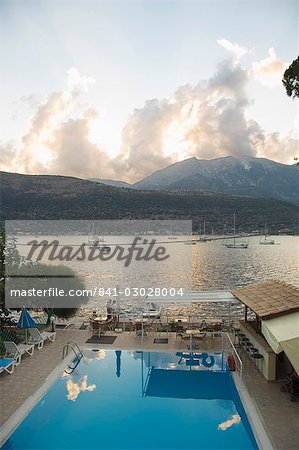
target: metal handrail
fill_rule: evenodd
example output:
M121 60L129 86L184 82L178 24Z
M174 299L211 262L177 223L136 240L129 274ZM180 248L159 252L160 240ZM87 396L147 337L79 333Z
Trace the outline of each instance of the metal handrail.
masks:
M63 351L63 359L67 356L69 348L70 349L72 349L75 355L75 359L71 362L76 363L73 365L69 364L65 370L65 373L70 374L73 372L80 362L83 356L83 353L78 345L75 341L70 341L64 346Z
M242 360L235 347L228 333L225 333L226 338L229 342L231 348L236 357L237 361L238 359L239 367L240 378L242 381L243 368L243 364ZM237 368L237 365L236 366Z
M71 349L72 349L75 354L76 357L82 357L83 355L83 354L80 348L76 342L74 341L70 341L64 346L63 351L63 360L68 354L69 347Z

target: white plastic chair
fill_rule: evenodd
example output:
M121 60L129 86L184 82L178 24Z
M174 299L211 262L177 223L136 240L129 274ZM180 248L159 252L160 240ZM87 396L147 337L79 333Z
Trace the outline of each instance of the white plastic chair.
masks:
M31 356L34 352L34 344L18 344L18 346L15 342L11 341L4 341L5 348L6 350L6 354L13 357L15 362L15 366L17 366L20 364L22 355L26 353Z
M31 344L36 344L38 349L42 349L44 343L48 338L51 342L55 341L56 336L56 332L42 332L42 333L36 328L29 328L28 330L29 334L29 338L28 343Z
M10 374L12 374L14 370L15 365L15 361L12 359L0 359L0 373L1 373L5 371Z

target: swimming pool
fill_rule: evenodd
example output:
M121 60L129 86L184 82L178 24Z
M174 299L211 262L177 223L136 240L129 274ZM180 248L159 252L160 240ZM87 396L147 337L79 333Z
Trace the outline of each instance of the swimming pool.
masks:
M84 357L71 375L63 374L40 400L1 448L14 450L21 449L208 449L254 449L258 448L230 372L226 368L225 358L222 354L203 355L197 354L149 352L94 349L84 351Z

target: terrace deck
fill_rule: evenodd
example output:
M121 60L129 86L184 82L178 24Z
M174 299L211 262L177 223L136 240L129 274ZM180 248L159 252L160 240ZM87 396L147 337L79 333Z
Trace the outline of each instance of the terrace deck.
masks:
M32 357L24 357L20 366L17 367L12 375L4 374L0 375L0 394L1 398L0 427L4 424L11 415L22 405L25 400L35 392L49 374L61 363L63 347L71 340L77 342L79 346L93 348L105 347L110 349L166 351L187 350L188 341L182 341L172 333L152 333L142 338L134 333L107 333L107 335L117 335L117 339L111 345L93 344L85 344L90 335L90 330L65 329L57 331L57 337L55 343L46 343L41 351L36 350ZM299 435L299 402L290 402L288 394L280 392L280 383L268 383L256 369L253 363L244 354L244 380L251 396L260 411L266 427L277 449L285 450L298 449ZM221 338L214 338L201 342L201 349L208 352L221 351ZM168 338L168 343L158 344L153 343L155 338Z

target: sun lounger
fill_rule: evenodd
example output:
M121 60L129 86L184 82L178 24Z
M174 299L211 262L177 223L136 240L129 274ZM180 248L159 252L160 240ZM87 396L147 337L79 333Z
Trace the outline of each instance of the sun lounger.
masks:
M188 346L189 350L200 349L201 347L201 342L206 338L207 334L208 333L199 332L201 333L198 333L193 336L192 343L190 341L190 345Z
M28 328L29 336L28 344L36 344L38 349L42 349L44 342L48 339L52 342L55 340L56 336L56 332L42 332L42 333L36 328Z
M15 366L17 366L20 364L22 355L26 353L31 356L34 352L34 344L18 344L18 346L15 342L11 341L4 341L4 343L6 351L7 356L13 357L15 362Z
M12 374L14 370L15 362L13 359L0 359L0 373L4 372L5 371L10 374Z

